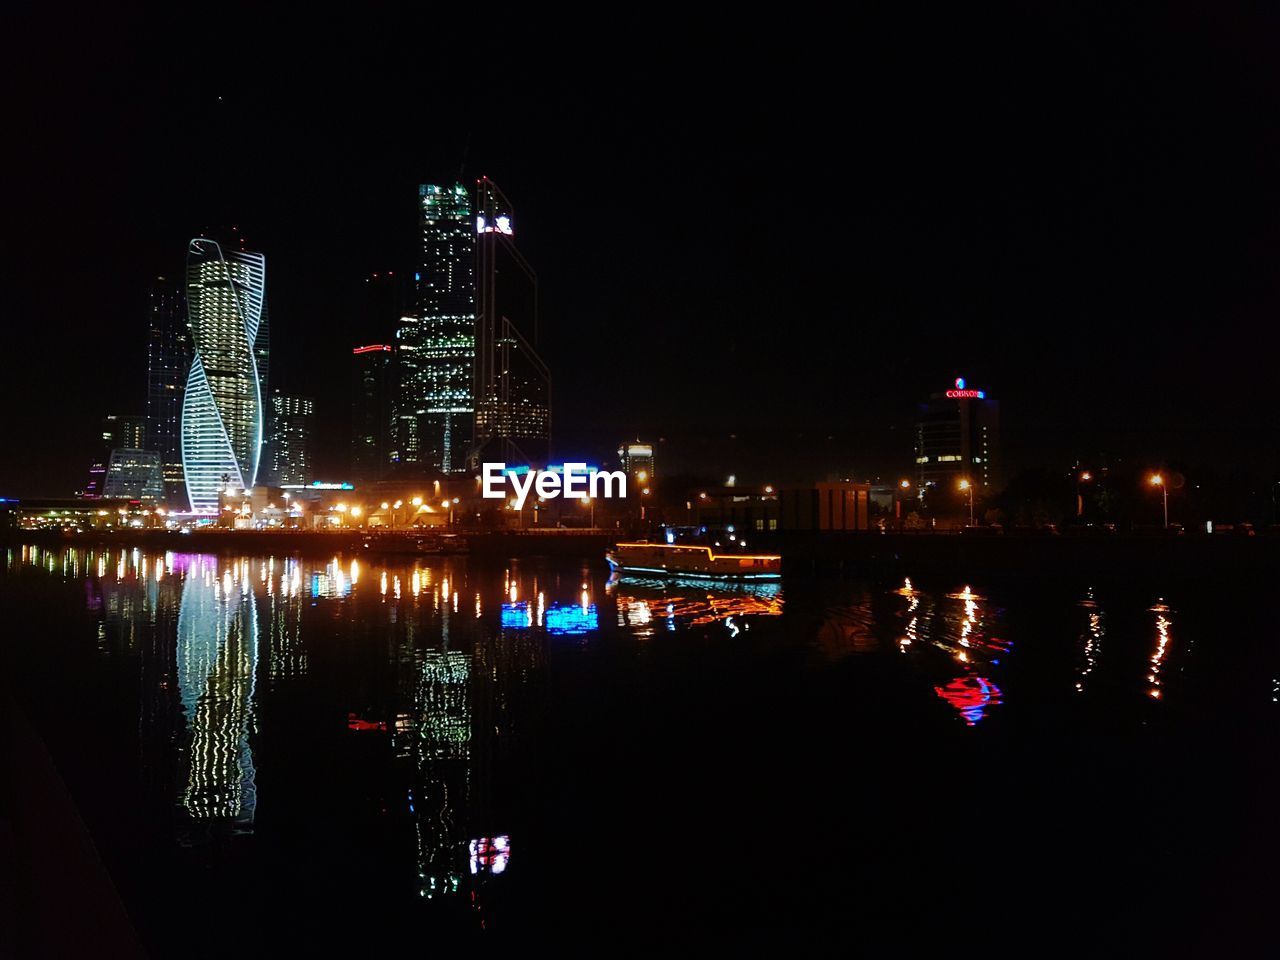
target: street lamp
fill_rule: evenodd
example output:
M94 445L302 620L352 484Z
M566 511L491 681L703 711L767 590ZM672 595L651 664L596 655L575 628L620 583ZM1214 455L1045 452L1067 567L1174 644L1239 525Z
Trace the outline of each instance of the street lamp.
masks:
M972 483L967 479L962 479L959 483L959 490L968 492L970 522L970 526L975 526L974 513L974 488Z
M1080 484L1090 482L1093 478L1091 472L1087 470L1078 473L1076 486L1077 490L1077 518L1083 517L1083 496Z
M1168 514L1168 488L1161 474L1157 473L1151 476L1150 483L1161 488L1163 503L1164 527L1167 529L1169 525Z
M906 497L906 491L910 489L912 482L908 479L902 479L899 483L899 489L903 492L897 497L895 497L895 520L901 520L901 507L902 497Z
M581 502L585 505L589 505L590 509L590 523L591 529L595 529L594 516L594 498L589 495L584 495Z

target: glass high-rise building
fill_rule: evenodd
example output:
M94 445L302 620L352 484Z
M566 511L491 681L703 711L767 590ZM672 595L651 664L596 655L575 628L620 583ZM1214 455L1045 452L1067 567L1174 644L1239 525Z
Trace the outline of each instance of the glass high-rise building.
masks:
M270 440L268 444L269 460L266 472L274 484L301 484L311 481L313 470L314 403L311 398L286 395L277 390L271 396Z
M100 452L90 469L89 479L81 495L90 498L104 496L105 482L113 452L118 449L140 450L146 446L146 420L143 416L109 414L102 420Z
M353 478L361 483L381 478L388 466L394 364L392 346L388 344L371 344L354 348L351 393L351 465Z
M146 434L144 448L160 454L164 483L165 498L172 503L186 499L182 468L180 428L183 397L190 364L190 341L182 289L179 284L164 277L158 277L149 292L148 319Z
M476 188L477 283L474 441L472 450L475 458L527 464L546 463L550 453L552 382L550 372L538 353L539 328L537 275L516 246L512 205L493 181L482 177Z
M165 496L161 456L158 452L134 448L115 448L111 452L103 486L103 496L107 498L122 498L148 500L162 500Z
M246 489L256 484L264 430L263 402L257 348L264 310L265 257L259 253L224 251L214 240L196 237L188 246L186 296L193 357L183 398L180 434L184 479L191 507L196 512L217 512L220 491L228 485Z
M471 196L463 185L420 185L419 190L419 217L422 234L422 260L416 275L416 315L402 319L396 334L396 354L399 371L390 464L446 473L464 470L472 439L475 372L475 277L476 233Z

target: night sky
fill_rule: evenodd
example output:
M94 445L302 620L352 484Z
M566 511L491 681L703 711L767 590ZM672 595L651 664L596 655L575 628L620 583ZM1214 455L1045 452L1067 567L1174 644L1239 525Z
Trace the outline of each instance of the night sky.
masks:
M916 6L891 18L748 13L702 22L655 9L631 16L603 6L584 19L507 22L360 6L361 16L329 20L318 5L272 20L255 7L207 6L201 19L101 5L4 14L9 121L3 391L6 429L0 495L69 494L84 481L103 413L144 410L146 289L153 275L180 273L190 236L233 223L266 258L274 386L317 397L321 473L333 478L345 468L350 348L378 335L359 298L366 274L414 269L416 184L490 175L513 201L518 244L541 276L543 352L555 375L555 452L600 459L627 437L663 438L659 467L757 479L896 476L910 465L914 405L959 375L1001 400L1007 469L1123 461L1276 472L1280 434L1273 411L1280 301L1280 15L1262 21L1215 5L1119 13L1104 5L982 14L960 7L940 19Z

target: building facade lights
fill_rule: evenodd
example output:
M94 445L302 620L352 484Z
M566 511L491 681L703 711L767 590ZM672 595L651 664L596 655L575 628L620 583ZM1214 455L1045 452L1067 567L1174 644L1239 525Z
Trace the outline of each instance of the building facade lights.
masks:
M218 243L206 238L193 238L188 247L186 289L192 358L183 399L180 439L184 481L193 512L217 512L219 490L229 482L241 487L252 487L257 479L264 429L264 414L259 364L261 359L259 328L264 313L265 256L243 251L224 252Z

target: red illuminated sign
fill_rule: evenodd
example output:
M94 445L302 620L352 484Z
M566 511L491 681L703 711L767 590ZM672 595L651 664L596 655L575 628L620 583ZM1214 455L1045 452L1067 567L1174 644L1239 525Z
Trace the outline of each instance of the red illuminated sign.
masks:
M353 349L353 354L358 355L373 352L390 352L393 348L389 345L370 345L358 347Z
M952 389L946 391L946 397L954 399L985 399L985 392L980 390L966 389Z

